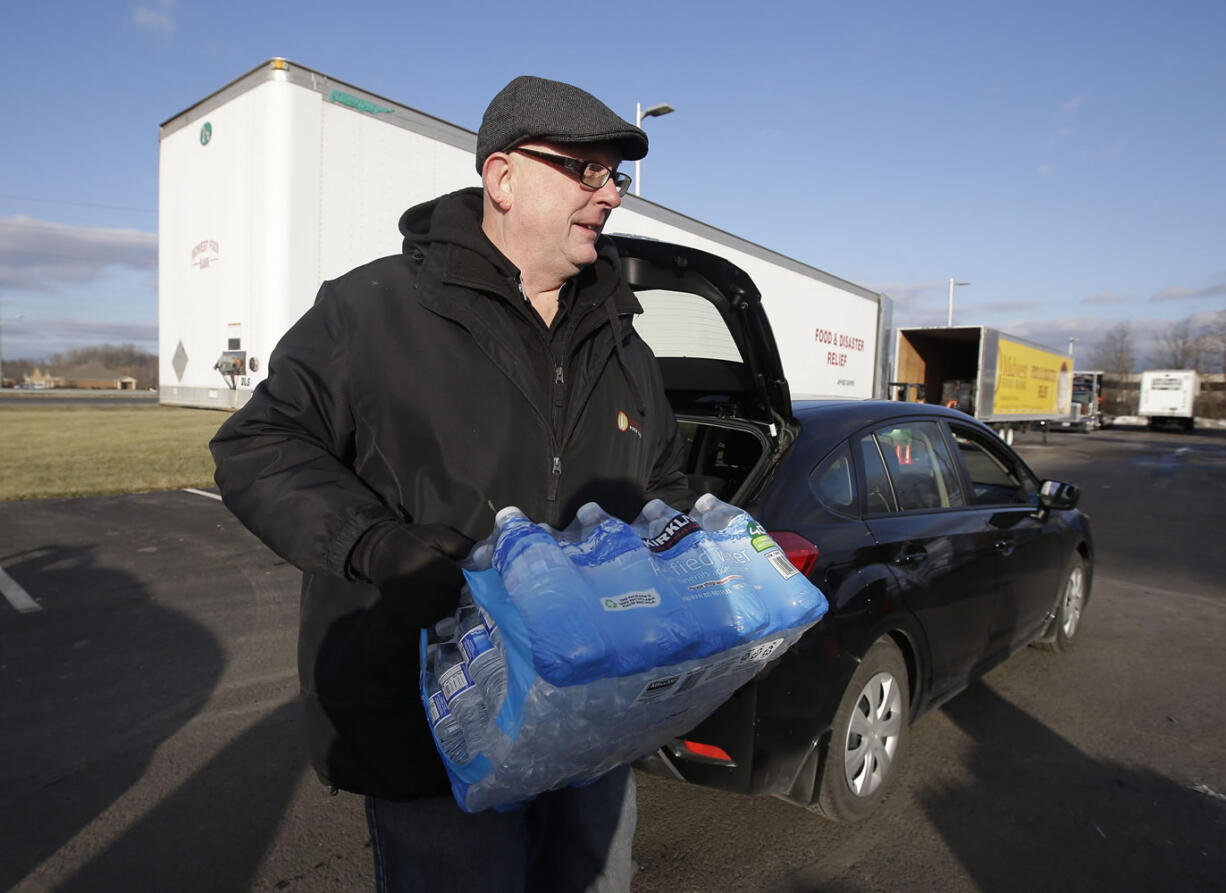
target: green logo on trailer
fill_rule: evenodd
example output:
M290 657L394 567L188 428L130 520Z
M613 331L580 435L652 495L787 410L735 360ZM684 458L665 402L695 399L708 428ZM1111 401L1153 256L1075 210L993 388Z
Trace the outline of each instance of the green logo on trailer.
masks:
M205 122L200 131L200 142L203 147L211 141L212 130L211 123Z

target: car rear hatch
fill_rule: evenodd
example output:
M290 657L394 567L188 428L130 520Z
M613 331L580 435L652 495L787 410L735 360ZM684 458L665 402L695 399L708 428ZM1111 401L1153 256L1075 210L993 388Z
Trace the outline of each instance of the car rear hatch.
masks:
M791 410L790 394L774 337L757 288L745 271L722 258L699 249L637 237L618 235L612 237L621 255L624 275L645 310L634 326L658 358L667 394L691 449L687 470L694 492L711 492L727 501L750 491L778 455L791 443L800 427Z
M688 446L686 472L694 495L709 492L726 501L752 509L754 494L799 432L776 343L756 286L745 272L723 258L698 249L636 237L613 236L621 254L624 274L645 310L634 326L658 358L666 391ZM752 682L744 686L692 733L672 741L636 765L647 771L731 791L749 793L755 789L755 741L757 686ZM791 781L768 779L763 785L788 790Z

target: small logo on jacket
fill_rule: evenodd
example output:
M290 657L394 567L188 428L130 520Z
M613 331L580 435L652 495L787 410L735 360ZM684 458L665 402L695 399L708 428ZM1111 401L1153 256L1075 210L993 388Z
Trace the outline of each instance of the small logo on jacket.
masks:
M642 435L641 425L629 417L627 413L623 411L619 411L616 418L617 429L622 432L630 431L641 439Z

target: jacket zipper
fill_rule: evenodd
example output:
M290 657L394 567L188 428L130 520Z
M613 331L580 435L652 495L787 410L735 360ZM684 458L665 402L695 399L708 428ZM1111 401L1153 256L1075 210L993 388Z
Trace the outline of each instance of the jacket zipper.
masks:
M547 492L547 502L556 503L560 488L561 468L560 445L561 433L560 426L564 423L564 419L560 418L560 409L563 403L565 379L563 363L558 363L555 367L554 390L551 412L554 422L553 438L555 454L552 459L550 482Z
M554 456L552 460L552 464L550 484L548 491L548 501L552 503L556 502L560 485L560 481L562 470L560 456Z

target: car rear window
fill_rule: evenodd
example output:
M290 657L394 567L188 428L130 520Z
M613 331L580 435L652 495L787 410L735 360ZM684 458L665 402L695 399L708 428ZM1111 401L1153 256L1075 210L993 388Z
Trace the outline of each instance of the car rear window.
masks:
M659 289L643 289L635 292L645 311L634 322L635 330L651 348L656 357L682 357L716 359L740 363L742 358L728 327L713 304L699 295Z
M809 480L810 488L823 509L837 515L854 518L859 516L859 510L855 476L849 448L846 444L842 444L823 460L811 474Z

